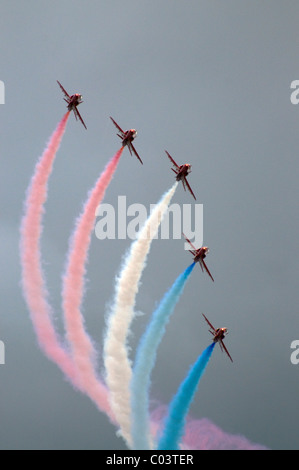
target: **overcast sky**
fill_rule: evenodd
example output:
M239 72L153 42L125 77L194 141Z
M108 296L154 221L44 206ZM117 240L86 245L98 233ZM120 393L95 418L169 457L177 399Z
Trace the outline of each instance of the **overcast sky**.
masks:
M165 149L180 163L192 163L189 181L199 204L203 204L203 243L211 248L206 262L215 279L214 283L196 266L168 327L159 351L152 384L151 397L167 405L189 368L211 339L201 314L205 314L216 327L229 327L226 345L234 360L233 364L216 348L191 408L192 418L208 418L227 433L238 434L273 449L298 449L298 366L291 363L291 342L299 339L298 294L298 182L299 106L291 103L291 82L299 78L299 5L297 1L184 0L86 0L1 0L0 5L0 80L5 84L5 104L0 105L1 126L0 243L1 276L0 339L5 343L5 365L0 365L1 399L0 449L120 449L126 447L105 415L98 412L94 404L71 387L58 368L45 357L38 347L27 308L20 289L19 228L25 193L36 162L66 108L56 79L71 93L82 92L84 101L79 108L88 130L71 116L51 175L42 242L44 266L59 329L61 325L61 277L70 234L88 191L121 143L108 116L112 117L125 129L135 127L138 131L136 148L144 162L143 166L125 150L104 201L117 208L118 196L126 196L127 205L138 203L149 209L174 182ZM84 302L86 325L101 354L107 306L112 300L115 276L131 240L99 240L94 235L90 252L87 290ZM193 258L183 247L183 240L158 240L154 241L137 299L137 310L145 314L134 321L131 343L133 359L136 344L157 302ZM180 184L172 201L178 204L195 204Z

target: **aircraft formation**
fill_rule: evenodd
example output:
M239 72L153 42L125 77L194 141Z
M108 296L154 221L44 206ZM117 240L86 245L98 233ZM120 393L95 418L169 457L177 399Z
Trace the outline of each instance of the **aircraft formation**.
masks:
M196 198L186 177L191 173L191 164L187 163L180 165L179 166L169 153L165 150L166 153L173 166L171 169L175 174L176 181L181 181L185 192L187 187L187 189L196 201ZM137 135L137 130L133 128L125 131L120 127L114 119L110 116L111 120L119 132L117 135L122 140L122 147L127 146L131 155L135 155L142 165L143 162L135 148L133 142ZM81 94L77 93L69 95L59 81L57 80L58 84L65 96L64 101L66 101L68 111L73 111L76 119L79 119L84 127L87 128L77 108L83 102ZM198 262L203 272L206 271L206 272L214 283L214 279L209 270L204 260L209 251L208 246L203 246L199 248L196 248L183 232L183 235L192 248L190 252L193 256L193 262L196 263ZM204 314L202 314L210 328L209 332L213 335L213 343L219 343L221 351L225 352L231 361L233 361L228 351L223 342L224 338L228 334L228 329L224 327L216 329L209 321Z

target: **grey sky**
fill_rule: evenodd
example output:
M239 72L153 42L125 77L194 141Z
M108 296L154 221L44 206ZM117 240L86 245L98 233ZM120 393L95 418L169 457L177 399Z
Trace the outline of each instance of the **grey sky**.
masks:
M61 325L61 277L69 236L86 195L109 159L120 146L110 115L126 129L134 127L139 131L135 146L144 162L143 166L125 150L104 202L116 205L118 195L127 195L127 204L140 203L147 207L156 202L174 181L165 149L179 162L193 164L189 182L203 207L204 227L204 244L210 247L207 263L215 279L215 284L196 267L170 323L159 352L152 385L152 397L167 405L190 366L211 340L200 312L205 313L215 326L227 326L230 331L225 343L235 361L232 365L217 347L192 405L191 415L195 418L207 417L224 430L275 449L298 449L298 366L290 364L291 342L298 339L298 142L299 107L290 102L291 82L299 78L298 2L260 1L139 0L81 1L8 0L0 2L1 79L5 85L5 105L0 105L1 127L0 239L1 277L0 340L5 342L6 364L0 366L1 397L0 402L1 425L0 444L1 449L57 448L110 449L125 448L115 429L87 398L71 388L55 365L49 362L38 348L27 309L21 294L18 250L20 221L25 193L36 161L66 109L56 79L70 92L82 92L84 103L79 107L88 131L71 115L50 182L42 245L44 263L52 302L57 312L57 323ZM113 294L114 278L131 240L99 240L94 236L90 252L84 314L89 332L102 351L105 312ZM191 261L191 255L183 250L183 240L155 240L137 299L137 309L144 313L133 325L132 353L153 309L166 290ZM181 204L194 203L180 185L172 202Z

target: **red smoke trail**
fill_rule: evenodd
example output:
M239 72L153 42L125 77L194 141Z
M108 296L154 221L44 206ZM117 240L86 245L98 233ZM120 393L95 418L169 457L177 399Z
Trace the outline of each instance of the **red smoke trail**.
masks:
M94 226L95 215L96 209L103 199L107 188L111 180L116 169L124 147L120 149L109 162L93 188L90 192L81 215L77 220L75 229L71 239L67 263L67 267L63 279L63 307L67 337L72 349L73 358L77 368L82 388L97 405L101 411L105 411L112 419L113 417L108 399L108 391L104 384L98 379L95 371L96 367L95 363L96 353L90 338L84 328L84 321L80 309L84 291L84 276L86 271L85 266L87 260L91 237Z
M181 450L268 450L268 448L260 444L251 442L245 437L241 435L227 433L207 418L197 419L192 419L190 416L187 420L185 431L181 446ZM156 408L151 414L151 423L152 433L155 435L159 434L160 430L163 426L163 422L167 411L167 406L161 405Z
M44 210L44 204L47 198L47 185L52 169L54 160L64 133L70 112L67 112L64 116L51 137L47 147L37 163L31 182L27 191L27 196L25 204L25 211L21 225L21 232L20 249L22 272L22 285L25 299L30 310L31 318L37 337L40 346L49 359L56 363L73 384L79 387L78 376L73 362L67 351L61 343L55 330L52 319L52 310L47 300L48 294L41 265L40 240L42 229L42 218Z

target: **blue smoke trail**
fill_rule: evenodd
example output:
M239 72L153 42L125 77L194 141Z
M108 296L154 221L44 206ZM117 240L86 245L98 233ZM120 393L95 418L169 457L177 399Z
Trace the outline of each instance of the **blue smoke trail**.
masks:
M149 405L149 397L150 375L155 363L158 347L164 334L166 326L172 313L181 296L186 283L196 263L192 263L175 281L169 291L165 294L157 308L152 315L152 319L140 341L139 345L137 349L131 384L132 431L134 445L133 449L140 450L150 449L150 428Z
M198 384L201 377L204 372L212 353L216 343L214 342L204 350L190 370L188 375L181 384L176 394L169 405L168 415L165 422L163 433L158 444L158 450L178 450L180 441L183 436L187 414L197 389Z

